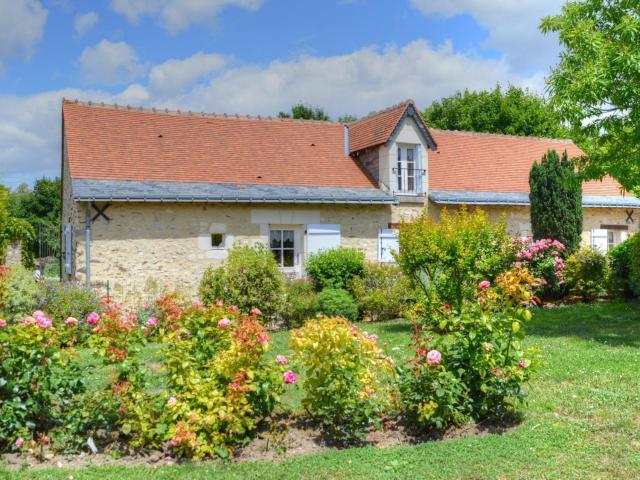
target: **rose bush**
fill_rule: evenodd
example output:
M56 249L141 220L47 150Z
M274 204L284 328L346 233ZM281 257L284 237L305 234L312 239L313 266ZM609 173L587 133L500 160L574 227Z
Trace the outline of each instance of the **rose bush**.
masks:
M563 274L565 265L564 258L567 249L560 241L549 239L534 240L530 237L514 239L511 245L513 253L513 267L518 268L527 268L538 280L533 284L535 294L546 297L560 297L566 294L567 289Z

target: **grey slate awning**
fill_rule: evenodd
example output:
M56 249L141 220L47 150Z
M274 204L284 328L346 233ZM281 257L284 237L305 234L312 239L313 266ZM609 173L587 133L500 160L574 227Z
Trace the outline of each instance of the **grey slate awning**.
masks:
M529 193L482 192L439 190L433 190L428 193L429 200L436 204L494 205L517 206L529 206ZM588 195L583 195L583 207L640 208L640 199L632 196Z
M75 201L167 202L202 202L211 203L215 202L238 203L308 203L331 204L396 204L397 200L392 196L377 188L350 188L254 184L248 185L226 184L113 180L72 179L73 197Z

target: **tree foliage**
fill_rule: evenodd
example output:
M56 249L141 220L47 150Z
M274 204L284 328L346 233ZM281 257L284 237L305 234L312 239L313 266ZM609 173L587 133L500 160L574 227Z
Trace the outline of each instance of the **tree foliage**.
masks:
M514 86L509 86L504 92L498 84L493 90L457 92L451 96L432 103L423 113L425 119L430 126L443 129L508 134L526 136L553 137L566 137L568 132L563 124L559 115L555 113L545 99L527 90Z
M284 112L282 111L278 113L278 118L290 118L297 119L316 120L329 121L330 119L329 115L321 108L317 106L306 105L301 103L292 106L290 112Z
M559 63L552 71L547 80L552 104L570 124L574 135L589 156L580 162L584 174L591 178L600 178L606 174L613 176L629 191L640 193L640 5L637 0L587 0L566 2L559 15L547 17L542 20L541 31L557 33L563 50Z
M33 256L29 255L30 247L33 243L35 235L33 229L29 223L24 220L15 217L10 214L9 205L9 193L5 186L0 184L0 264L4 261L8 245L13 242L19 240L23 241L25 248L23 248L23 263L27 266L31 266Z
M583 220L582 203L582 192L581 181L565 151L561 160L555 150L549 150L543 157L540 163L534 162L530 172L530 210L533 235L535 239L551 239L558 240L566 246L568 254L574 252L580 244Z

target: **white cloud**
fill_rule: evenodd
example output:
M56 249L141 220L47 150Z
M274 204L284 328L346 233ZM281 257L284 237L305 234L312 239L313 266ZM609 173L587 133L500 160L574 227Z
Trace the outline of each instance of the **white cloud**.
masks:
M454 51L450 44L433 47L423 40L417 40L402 47L366 48L345 55L325 57L307 55L288 61L274 61L264 66L226 67L213 78L198 81L189 87L183 87L193 79L193 73L175 80L170 75L164 78L172 88L180 87L184 90L173 95L158 92L156 87L135 82L116 95L99 91L63 90L22 97L0 96L0 178L8 175L14 187L18 179L32 180L40 175L59 175L60 149L60 101L62 96L114 103L174 108L184 110L272 115L300 101L321 106L335 118L344 113L363 115L373 111L412 97L421 109L432 101L464 88L476 89L491 88L498 82L532 86L539 84L540 76L524 77L513 73L504 59L481 59ZM183 65L190 65L190 57L173 65L178 72Z
M0 71L2 67L2 61L9 58L18 58L29 59L36 44L41 40L46 22L48 13L37 0L0 0Z
M262 0L112 0L111 5L113 10L127 17L128 20L134 23L139 21L141 17L149 15L160 19L165 28L170 32L175 34L194 24L201 24L210 25L214 23L217 16L223 9L229 6L234 6L256 11L262 5Z
M111 42L103 39L100 43L92 47L85 48L78 60L84 78L87 82L101 84L113 85L126 83L135 79L142 75L145 69L139 62L136 54L132 48L125 42Z
M99 18L98 14L94 12L88 12L88 13L76 15L74 24L76 32L78 36L82 36L89 30L98 22Z
M152 68L149 75L149 80L151 89L160 94L177 94L187 87L191 85L196 81L205 78L214 72L219 70L228 62L224 56L217 54L206 54L202 52L198 52L190 57L180 60L176 59L172 59L165 62Z
M552 35L544 35L537 30L542 17L560 12L565 0L411 0L412 5L426 15L438 15L450 17L462 14L468 14L489 31L489 36L484 46L496 49L505 55L510 64L515 68L525 70L536 68L546 68L555 63L559 50L557 38Z
M296 101L319 105L335 116L345 113L362 114L391 105L407 98L413 98L422 108L435 99L452 94L455 90L467 88L472 89L491 88L498 82L521 83L526 79L512 73L505 60L480 59L454 51L449 43L434 48L423 40L416 40L400 48L393 46L381 50L373 47L361 49L346 55L328 57L302 56L292 61L275 61L266 66L249 66L230 69L223 72L207 84L197 85L188 92L169 101L170 106L231 113L273 114L288 107Z

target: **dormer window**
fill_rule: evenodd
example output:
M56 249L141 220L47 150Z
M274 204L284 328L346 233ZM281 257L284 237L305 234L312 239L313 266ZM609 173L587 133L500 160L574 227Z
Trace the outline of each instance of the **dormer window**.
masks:
M419 165L419 147L416 145L397 145L397 162L396 166L393 170L396 177L396 193L405 194L418 194L422 192L421 184L422 172Z

